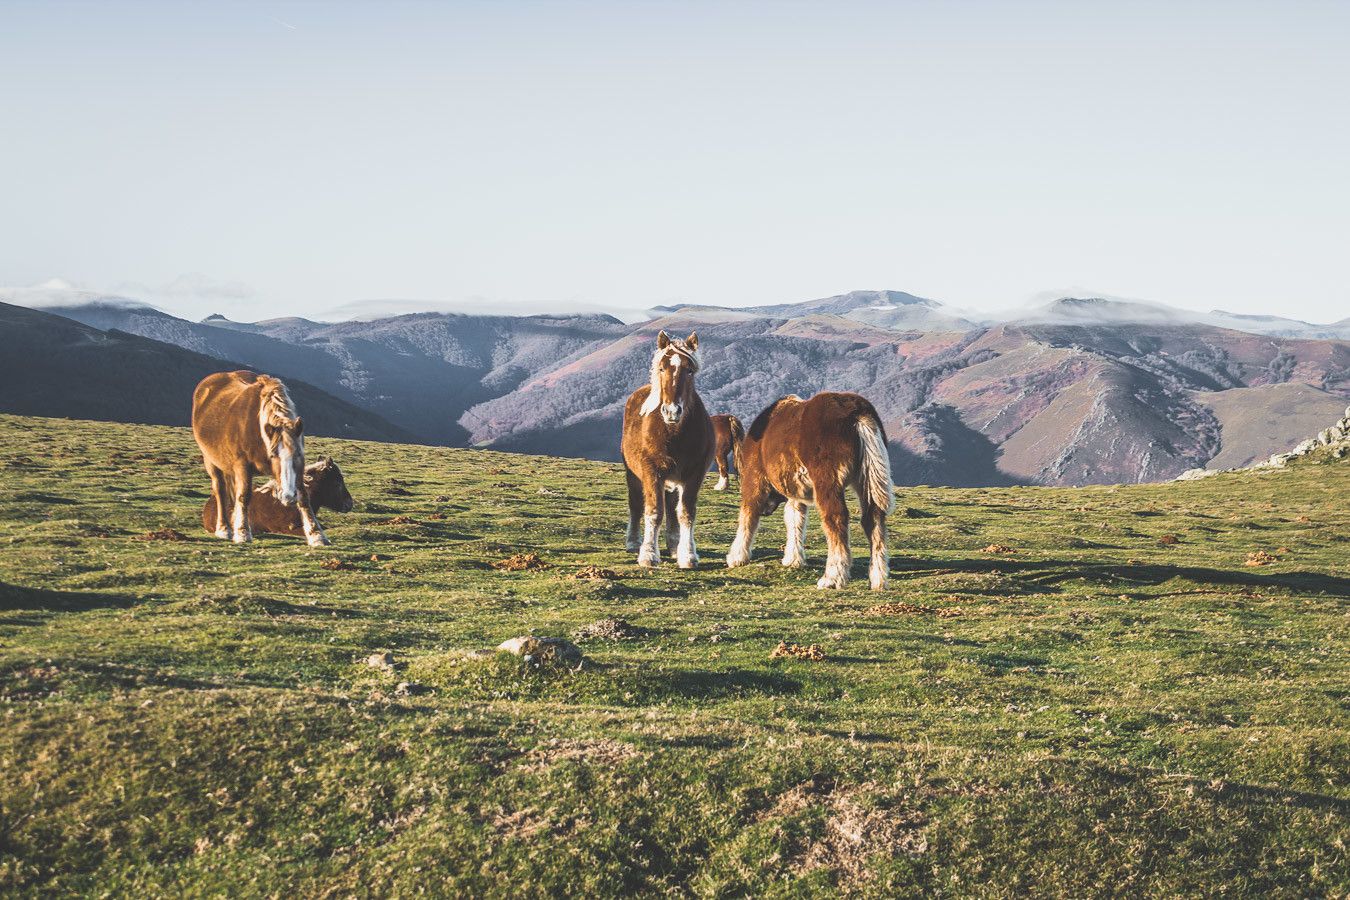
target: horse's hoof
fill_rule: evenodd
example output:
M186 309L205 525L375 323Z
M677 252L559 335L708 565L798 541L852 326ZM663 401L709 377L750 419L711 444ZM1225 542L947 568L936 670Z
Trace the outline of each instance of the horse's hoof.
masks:
M252 535L248 533L235 533L232 538L233 542L237 544L249 543L252 539Z
M818 580L816 587L819 589L841 589L845 586L845 582L835 578L823 577Z
M221 529L217 529L214 533L216 537L227 540L232 539L232 534L229 528L225 528Z
M678 567L682 569L696 569L700 560L695 554L694 556L681 558L678 563Z
M725 477L721 477L714 486L714 490L719 491L725 491L728 486L728 481Z
M653 552L638 552L637 562L639 566L650 567L655 567L659 565L660 561L659 553Z
M331 546L331 542L323 533L316 533L309 536L307 540L309 546L314 547Z
M785 558L782 561L782 566L790 568L802 568L804 564L804 560L800 558Z

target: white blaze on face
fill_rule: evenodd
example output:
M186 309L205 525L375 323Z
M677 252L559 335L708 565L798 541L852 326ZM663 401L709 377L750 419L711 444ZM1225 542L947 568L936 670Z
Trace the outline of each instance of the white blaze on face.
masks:
M292 452L283 441L278 448L278 457L280 469L278 477L279 486L278 498L284 505L291 505L296 502L298 495L295 460Z

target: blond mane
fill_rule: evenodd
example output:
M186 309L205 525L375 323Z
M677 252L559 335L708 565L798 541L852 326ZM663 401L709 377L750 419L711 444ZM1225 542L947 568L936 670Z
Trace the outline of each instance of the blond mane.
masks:
M698 349L689 347L685 340L671 337L666 347L658 349L653 357L650 369L650 388L648 397L639 411L641 415L646 416L655 410L660 404L659 376L662 363L667 357L674 356L681 357L689 363L691 373L697 373L701 366L701 355Z

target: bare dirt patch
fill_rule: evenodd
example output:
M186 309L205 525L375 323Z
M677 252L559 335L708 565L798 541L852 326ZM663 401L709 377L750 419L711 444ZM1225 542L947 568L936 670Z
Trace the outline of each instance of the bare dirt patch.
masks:
M618 580L619 577L617 573L610 569L592 565L588 565L578 570L570 576L574 580L592 580L611 581Z
M406 515L396 515L388 519L374 523L377 525L386 526L392 526L413 525L417 524L416 520L410 516Z
M548 568L549 564L542 559L537 553L530 552L528 553L520 553L494 563L492 567L500 571L515 571L536 570Z
M831 777L818 775L784 793L764 818L781 818L818 813L823 820L810 836L802 838L793 849L791 868L801 874L821 869L831 870L840 888L851 888L865 883L874 877L871 860L878 855L893 857L901 854L917 858L928 850L928 844L924 829L927 819L918 810L870 805L867 801L881 793L881 786L871 782L839 789Z
M1249 553L1246 558L1244 565L1250 567L1256 567L1268 565L1280 561L1280 557L1263 550L1258 550Z
M537 771L565 761L576 762L591 766L609 767L642 754L630 744L610 739L569 739L555 738L527 752L521 767L528 771Z
M864 611L863 615L872 617L904 615L934 615L940 618L948 618L962 615L961 610L955 608L922 606L905 602L892 602L877 605L870 607Z
M770 659L783 658L794 658L815 661L824 661L827 657L818 644L802 645L780 641L770 654Z
M574 632L573 637L578 640L607 640L616 641L635 640L643 638L650 634L649 629L633 625L625 620L611 618L599 620L581 627Z
M353 570L357 567L350 562L334 557L330 557L325 559L319 564L320 568L330 571L348 571Z
M1013 548L1004 544L994 543L982 548L982 552L992 554L1011 554L1016 552Z

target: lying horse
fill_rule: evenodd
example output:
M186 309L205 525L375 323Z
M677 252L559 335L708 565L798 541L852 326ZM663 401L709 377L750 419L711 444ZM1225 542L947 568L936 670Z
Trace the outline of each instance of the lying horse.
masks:
M744 429L739 419L733 415L712 415L711 419L715 438L715 457L719 478L713 490L723 491L728 487L729 460L734 458L737 447L744 436Z
M275 498L284 505L298 505L304 533L311 547L329 544L315 517L303 480L304 471L303 424L281 380L247 371L213 373L202 380L193 393L192 429L212 484L212 497L216 505L215 535L242 543L251 540L249 513L253 475L268 475L277 483Z
M625 407L621 445L626 471L630 513L626 539L627 550L638 551L637 562L645 566L657 566L661 560L656 538L664 515L666 522L667 552L675 552L680 568L694 568L698 561L693 532L698 493L714 456L713 428L708 414L694 387L694 376L701 364L696 333L684 340L672 339L663 330L657 338L657 349L651 364L650 382L630 394ZM679 530L677 550L675 524L678 519ZM641 542L638 537L639 520L643 527Z
M250 530L254 533L271 533L304 536L303 521L298 505L284 506L276 496L277 482L273 480L254 490L248 513ZM339 512L348 512L353 508L354 502L347 488L342 472L332 458L325 457L305 468L303 483L313 507L330 509ZM212 496L204 505L202 513L203 527L210 532L214 532L218 521L217 502Z
M845 490L852 487L860 499L862 526L871 543L870 583L873 590L885 589L889 575L885 518L895 505L885 432L873 404L857 394L825 392L805 401L795 396L783 397L758 415L738 450L737 467L741 481L741 506L737 533L726 560L729 568L748 564L760 519L786 500L785 517L787 536L783 566L803 566L808 503L818 506L829 549L824 576L817 582L817 588L841 588L850 577L849 518Z

